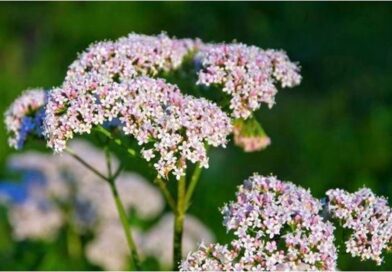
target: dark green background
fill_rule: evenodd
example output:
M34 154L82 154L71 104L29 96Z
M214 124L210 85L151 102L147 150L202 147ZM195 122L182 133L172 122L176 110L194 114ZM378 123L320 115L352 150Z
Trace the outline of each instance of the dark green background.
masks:
M238 41L266 48L281 48L287 51L292 60L299 61L302 67L303 83L294 89L280 91L274 108L270 110L264 105L257 115L272 140L272 145L263 152L247 154L232 146L211 152L210 169L204 172L190 212L196 215L215 232L220 243L228 240L218 208L225 202L234 199L235 187L255 171L264 174L272 173L283 179L310 188L313 194L319 197L329 188L340 187L354 191L364 185L385 196L392 195L392 20L392 6L388 3L208 3L165 2L159 3L85 3L3 3L0 7L0 108L1 113L27 87L43 86L48 88L61 84L68 65L76 58L76 53L82 51L93 41L117 38L131 32L154 34L164 31L178 37L199 37L205 41ZM0 231L0 269L84 269L88 266L73 267L65 258L59 257L45 266L39 266L36 256L48 249L44 247L35 249L29 244L19 244L15 247L9 240L9 234L3 221ZM343 253L339 261L339 269L392 269L392 258L387 258L382 268L350 258ZM11 151L7 146L4 126L0 123L0 169L4 169L4 164ZM129 168L134 169L142 166L130 163ZM0 171L0 177L7 175L5 171Z

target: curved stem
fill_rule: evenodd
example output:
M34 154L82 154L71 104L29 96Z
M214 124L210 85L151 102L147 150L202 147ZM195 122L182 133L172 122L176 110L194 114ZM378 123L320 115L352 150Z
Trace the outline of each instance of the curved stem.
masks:
M133 239L131 232L131 230L125 210L116 187L114 181L110 181L112 182L109 182L112 193L115 200L115 203L118 211L122 226L123 227L127 242L131 255L131 259L133 264L136 269L137 270L141 270L140 260L139 259L136 247L136 245Z
M167 188L166 184L160 177L156 177L158 178L155 178L154 183L158 185L158 186L165 198L168 204L173 211L174 212L176 212L176 205L175 201L170 192Z
M109 183L115 202L124 231L128 245L131 255L132 262L137 270L141 270L139 258L137 253L136 246L132 237L131 230L125 210L116 187L115 186L115 181L117 177L121 171L121 167L116 171L115 175L112 175L111 170L111 165L109 153L107 148L105 148L105 152L107 163L109 177L107 177L101 173L91 165L79 156L72 150L66 147L66 152L82 164L91 171L101 178Z
M126 238L128 246L130 251L132 263L137 270L141 270L140 262L135 243L132 236L131 229L125 209L115 184L115 176L112 175L112 168L111 164L110 153L107 146L105 146L105 155L108 171L108 182L110 186L111 191L115 201L116 207L118 211L120 219ZM119 171L115 174L118 175Z
M184 223L185 215L185 193L186 189L185 186L186 180L184 175L178 182L177 203L177 207L175 214L174 231L173 244L173 270L177 270L177 268L181 261L182 257L182 240Z

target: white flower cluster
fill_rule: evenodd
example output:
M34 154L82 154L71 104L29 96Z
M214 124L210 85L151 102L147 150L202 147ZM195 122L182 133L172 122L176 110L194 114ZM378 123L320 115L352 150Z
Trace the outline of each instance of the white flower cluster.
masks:
M223 210L225 226L229 230L234 230L235 239L231 242L230 246L212 245L207 246L202 245L199 250L189 255L181 266L181 270L195 270L199 271L212 270L335 270L337 254L334 244L333 227L331 223L323 221L322 217L317 214L321 211L321 203L311 196L310 192L291 183L283 182L273 177L266 177L255 175L244 182L244 185L240 186L235 201L225 206Z
M201 166L208 167L208 158L206 152L205 143L214 146L225 145L232 128L229 117L215 104L202 98L196 98L182 94L176 85L167 84L164 80L145 77L139 77L126 82L108 84L100 87L93 77L88 80L84 78L79 82L75 81L71 84L66 84L61 88L55 89L50 92L49 99L46 110L45 129L49 146L60 152L65 148L67 140L72 138L74 134L89 133L95 125L101 125L106 121L118 120L124 133L135 137L139 145L143 145L142 156L148 161L156 157L154 165L160 176L165 177L171 172L178 177L184 175L187 160L194 163L199 162ZM83 92L77 90L92 90Z
M26 139L30 134L41 138L42 132L43 113L44 113L43 107L46 102L46 92L42 89L30 89L32 90L27 90L19 97L14 101L5 113L5 125L6 129L9 134L9 138L8 141L10 146L16 149L22 148Z
M233 117L246 119L250 116L252 112L260 108L261 103L267 103L270 108L275 102L275 96L277 92L276 82L280 82L282 87L294 87L300 83L301 78L297 64L291 62L284 51L268 50L263 50L255 46L249 46L242 44L209 44L202 47L197 57L201 64L201 69L199 75L198 83L209 86L215 84L223 87L223 91L231 96L230 105Z
M327 193L328 199L328 210L332 217L338 219L342 227L352 231L349 240L345 242L346 246L346 251L355 257L356 256L361 258L361 260L373 260L379 265L383 262L382 254L384 250L392 250L392 211L388 204L387 200L383 197L377 197L370 189L364 188L354 193L350 193L340 189L329 190Z
M104 84L110 81L123 81L131 79L137 76L145 75L154 76L161 72L168 72L178 68L182 63L186 56L196 49L198 42L188 39L171 39L166 34L162 34L155 36L141 35L132 33L113 42L111 41L100 42L93 44L70 65L65 81L79 80L82 76L93 75L100 78L100 82Z

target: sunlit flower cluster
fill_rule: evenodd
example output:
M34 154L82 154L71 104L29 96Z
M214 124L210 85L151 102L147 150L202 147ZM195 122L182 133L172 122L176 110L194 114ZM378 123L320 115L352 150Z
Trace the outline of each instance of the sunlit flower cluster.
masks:
M28 136L31 135L41 137L42 133L42 125L44 113L43 107L46 101L46 92L42 89L32 89L26 91L12 103L8 110L5 113L5 125L6 129L9 134L9 138L8 141L10 146L16 149L22 148Z
M205 270L210 267L224 270L334 270L336 265L336 249L334 245L333 226L328 222L324 222L322 217L318 215L321 209L321 203L311 196L310 192L293 184L280 181L274 177L266 177L255 175L245 181L239 188L235 202L230 203L223 208L224 224L229 231L234 231L235 238L228 247L218 245L202 246L198 252L190 254L181 266L185 270Z
M372 260L380 265L383 259L382 256L383 250L392 250L392 213L391 209L388 205L387 199L383 197L377 197L370 189L364 188L354 193L350 193L340 189L329 190L327 193L328 199L328 210L332 217L338 219L342 223L342 227L352 231L349 240L345 242L346 246L346 251L352 255L359 257L363 260Z
M208 158L206 152L205 143L214 146L225 145L231 130L230 119L217 105L202 98L196 98L182 94L176 85L167 84L164 80L145 77L139 77L126 82L108 84L100 87L94 79L88 80L84 79L51 91L46 111L45 128L49 146L60 152L65 148L67 140L72 138L75 133L89 133L95 125L103 125L105 121L118 120L125 135L131 135L136 138L138 144L143 146L142 155L147 161L154 159L154 165L161 177L167 177L170 172L178 177L184 174L186 167L186 161L197 162L204 167L208 167ZM79 89L92 90L88 92L78 92Z
M123 37L114 42L110 41L99 42L91 45L86 51L79 56L79 58L70 65L65 81L79 80L83 76L93 75L100 79L100 83L104 84L111 81L122 81L131 79L137 76L145 75L154 76L161 72L167 72L178 68L181 64L186 56L194 50L198 42L188 39L171 39L165 34L161 34L156 36L152 36L137 34L130 34L126 37Z
M246 119L256 110L260 108L261 103L266 103L271 108L275 102L275 96L277 92L276 83L279 82L282 87L294 87L300 83L301 78L297 64L291 62L284 51L268 50L263 50L254 46L249 46L242 44L212 44L210 45L202 46L197 58L201 63L201 69L199 72L198 84L208 85L218 85L223 87L223 91L231 96L230 107L233 117Z

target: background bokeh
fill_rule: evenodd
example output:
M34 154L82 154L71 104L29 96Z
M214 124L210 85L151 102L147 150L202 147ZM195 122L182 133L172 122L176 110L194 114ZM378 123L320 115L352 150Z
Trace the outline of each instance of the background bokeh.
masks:
M283 179L310 188L313 194L321 197L328 188L340 187L353 191L364 185L385 196L392 197L392 16L392 5L388 3L219 3L151 2L114 3L73 3L3 3L0 8L0 112L4 112L7 106L27 87L42 86L48 88L61 84L68 66L91 42L107 39L115 39L130 32L156 34L165 31L171 36L184 37L198 37L206 41L238 41L266 48L281 48L287 51L290 58L302 65L303 82L299 87L279 92L276 105L270 111L265 105L257 114L272 141L272 145L262 152L247 154L231 144L228 149L211 150L210 169L204 171L190 211L214 231L220 243L227 241L229 236L224 229L218 208L234 197L235 187L255 171L264 174L272 173ZM26 243L15 244L11 239L4 209L0 214L0 269L89 269L88 265L73 267L61 254L46 266L40 266L39 255L48 250L55 252L57 248L39 247ZM343 254L338 263L341 270L376 269L392 270L392 257L387 257L383 266L377 268L371 263L362 263ZM9 179L5 166L8 155L13 152L7 145L4 125L0 122L0 180ZM126 166L131 170L145 171L145 166L131 162Z

